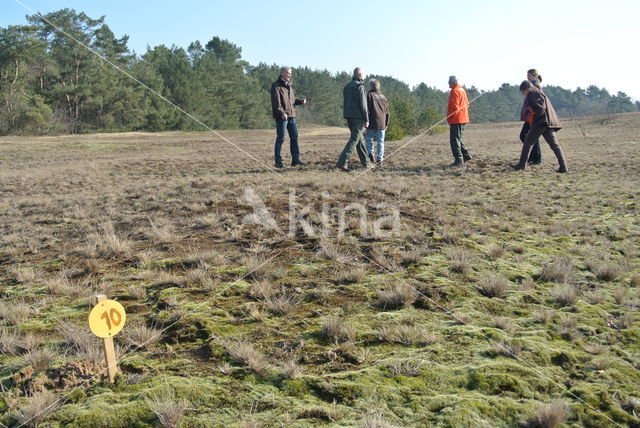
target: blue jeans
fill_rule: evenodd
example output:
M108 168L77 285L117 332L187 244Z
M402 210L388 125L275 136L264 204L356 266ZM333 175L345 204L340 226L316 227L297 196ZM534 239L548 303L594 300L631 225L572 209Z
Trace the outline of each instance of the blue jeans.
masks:
M282 165L283 161L281 155L281 150L285 137L285 129L288 133L290 142L290 151L292 159L292 165L300 162L299 156L298 135L298 131L295 118L290 118L287 120L282 120L276 119L276 129L277 137L275 143L275 165Z
M376 162L382 162L384 155L384 150L385 130L381 130L367 129L365 137L366 147L367 151L371 158L374 158L373 141L374 136L377 143L377 153Z

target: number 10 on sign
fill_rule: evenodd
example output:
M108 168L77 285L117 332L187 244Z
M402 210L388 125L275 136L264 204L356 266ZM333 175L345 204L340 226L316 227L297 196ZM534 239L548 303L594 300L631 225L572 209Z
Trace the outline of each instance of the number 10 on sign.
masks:
M125 323L126 315L124 308L119 302L112 300L104 300L97 303L89 314L89 326L92 332L97 336L103 338L108 338L113 337L121 331Z

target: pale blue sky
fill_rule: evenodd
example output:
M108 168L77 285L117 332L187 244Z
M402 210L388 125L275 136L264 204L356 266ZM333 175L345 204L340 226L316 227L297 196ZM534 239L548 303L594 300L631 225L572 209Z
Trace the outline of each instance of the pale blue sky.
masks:
M545 84L572 88L594 84L605 87L613 93L621 90L640 101L640 58L637 53L637 44L640 39L640 2L636 0L581 1L569 0L518 2L503 0L468 1L370 0L366 2L325 0L321 2L298 1L292 2L236 0L232 1L155 1L19 0L26 5L43 13L67 7L86 12L91 18L106 15L106 22L117 35L130 35L129 46L141 55L147 45L174 44L185 47L193 40L206 42L216 35L230 40L243 48L243 57L254 65L260 62L308 66L335 72L362 66L369 73L392 75L412 85L422 82L444 89L449 74L457 74L463 83L483 89L494 89L504 82L520 83L528 68L537 68L543 76ZM31 13L14 0L1 0L0 26L25 23L24 15Z

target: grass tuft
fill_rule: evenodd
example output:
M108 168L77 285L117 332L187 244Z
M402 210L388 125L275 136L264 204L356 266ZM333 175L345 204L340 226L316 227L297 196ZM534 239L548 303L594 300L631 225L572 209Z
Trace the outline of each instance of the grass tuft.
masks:
M377 291L378 297L378 305L384 309L397 309L406 306L412 305L418 299L418 294L415 289L405 284L396 284L396 285Z
M177 428L184 417L190 405L189 401L185 398L179 399L175 397L175 392L167 387L163 390L151 393L145 400L146 403L149 408L156 416L161 426L167 428Z
M549 263L544 266L541 272L540 276L542 280L553 282L560 284L567 284L572 277L574 264L572 259L566 256L557 256Z
M507 279L501 276L497 275L488 275L480 279L479 283L479 287L480 291L484 296L489 297L494 297L501 298L505 297L509 286Z

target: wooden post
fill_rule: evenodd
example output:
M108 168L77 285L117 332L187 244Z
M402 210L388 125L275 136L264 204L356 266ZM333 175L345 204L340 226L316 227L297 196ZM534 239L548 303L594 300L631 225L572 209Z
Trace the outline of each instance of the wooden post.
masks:
M113 339L113 337L103 338L103 345L105 357L107 368L107 375L110 383L114 383L115 376L117 372L117 363ZM95 301L96 306L102 301L107 300L106 296L102 295L97 295Z

